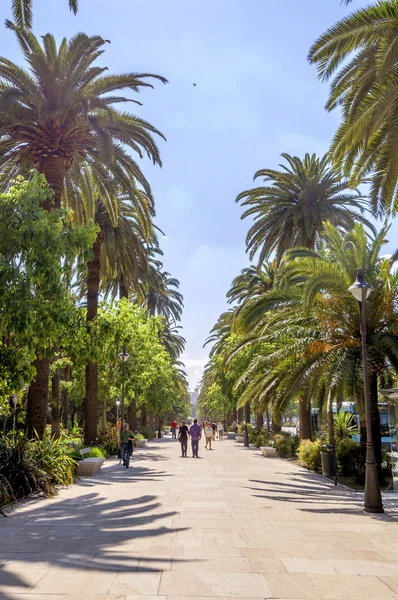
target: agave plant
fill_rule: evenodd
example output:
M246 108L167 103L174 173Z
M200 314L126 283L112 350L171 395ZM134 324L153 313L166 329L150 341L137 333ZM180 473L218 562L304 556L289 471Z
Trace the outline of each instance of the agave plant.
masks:
M335 441L337 442L344 439L351 439L353 435L358 435L358 428L353 415L347 412L340 411L335 414L334 419L334 431Z

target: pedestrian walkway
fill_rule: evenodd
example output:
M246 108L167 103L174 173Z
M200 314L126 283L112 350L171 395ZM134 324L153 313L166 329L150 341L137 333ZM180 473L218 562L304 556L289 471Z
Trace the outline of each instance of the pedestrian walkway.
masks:
M130 470L123 469L116 461L109 461L99 474L65 490L52 500L35 500L24 505L7 519L0 519L0 600L156 600L174 600L211 598L355 600L398 598L398 524L393 504L389 514L374 517L361 513L362 497L339 487L335 488L323 479L282 460L263 458L258 451L245 449L231 441L216 442L212 452L200 448L202 459L180 458L180 443L171 440L153 443L148 448L136 451Z

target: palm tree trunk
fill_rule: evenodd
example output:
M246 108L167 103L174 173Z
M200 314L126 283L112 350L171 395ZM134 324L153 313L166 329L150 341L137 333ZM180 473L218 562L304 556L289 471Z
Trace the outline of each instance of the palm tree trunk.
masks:
M144 404L141 408L141 427L147 427L147 410L145 405Z
M274 403L274 401L272 401L272 428L271 428L273 433L280 433L281 431L281 424L280 426L281 419L281 415L280 411L276 410Z
M300 399L299 404L300 428L300 440L311 439L311 406L309 390L305 389Z
M41 439L43 437L47 421L48 396L49 388L50 364L50 357L34 360L33 366L36 370L36 374L29 387L27 399L26 426L26 430L28 438L33 438L36 432Z
M33 364L36 371L36 375L29 388L28 392L26 418L26 430L29 437L33 436L35 430L40 437L43 437L47 419L47 413L49 389L50 359L46 356L41 359L37 358ZM52 189L54 193L54 203L47 200L41 204L44 210L51 211L60 207L64 179L66 172L65 160L61 157L48 155L42 158L37 168L40 173L44 174L49 185Z
M94 442L97 436L98 422L98 364L94 361L89 361L86 367L86 383L85 406L85 421L84 438L87 443ZM92 250L92 258L88 263L87 290L87 323L92 322L97 316L100 279L100 264L101 250L103 238L102 231L100 231L94 243Z
M52 189L54 193L54 202L45 201L41 206L48 211L61 208L61 199L63 190L64 180L67 171L64 158L62 157L52 155L48 155L42 158L37 170L41 173L44 174L49 185Z
M261 429L263 428L263 424L264 420L263 415L261 412L257 412L256 415L256 427L257 429Z
M69 412L69 396L68 389L64 388L62 391L63 423L66 430L68 426ZM71 370L69 365L67 365L64 370L63 376L63 380L67 382L70 380L70 372Z
M239 408L237 412L237 420L240 425L243 421L243 408Z
M58 368L51 379L52 387L51 400L52 422L52 434L59 438L60 432L60 372Z
M375 456L377 463L380 484L384 481L384 478L381 467L382 463L382 445L381 440L380 417L378 405L378 375L376 372L372 372L370 376L370 398L371 412L372 432Z
M128 299L128 291L125 283L125 279L123 274L121 270L120 269L119 282L119 298L120 300L124 298Z
M269 435L270 431L270 425L269 410L269 406L267 402L266 409L266 416L267 432Z
M128 417L131 431L135 431L137 428L137 403L135 397L133 397L131 401L130 408L129 406Z

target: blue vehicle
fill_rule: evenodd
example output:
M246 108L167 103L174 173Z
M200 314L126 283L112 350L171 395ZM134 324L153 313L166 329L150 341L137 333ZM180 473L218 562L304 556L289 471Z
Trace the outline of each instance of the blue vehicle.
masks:
M391 423L389 406L388 403L379 403L380 426L382 447L389 451L396 451L397 449L396 425ZM336 403L333 404L333 412L335 413L339 411L348 412L352 414L358 428L359 430L360 422L360 417L359 413L355 411L355 406L354 402L343 402L339 408L339 410ZM353 435L352 440L359 442L360 440L360 435Z

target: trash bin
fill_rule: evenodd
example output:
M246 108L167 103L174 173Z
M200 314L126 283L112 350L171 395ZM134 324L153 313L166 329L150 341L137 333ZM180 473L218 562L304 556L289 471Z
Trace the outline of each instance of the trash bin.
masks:
M322 475L326 477L332 477L334 469L333 468L333 453L330 446L323 446L321 453Z

